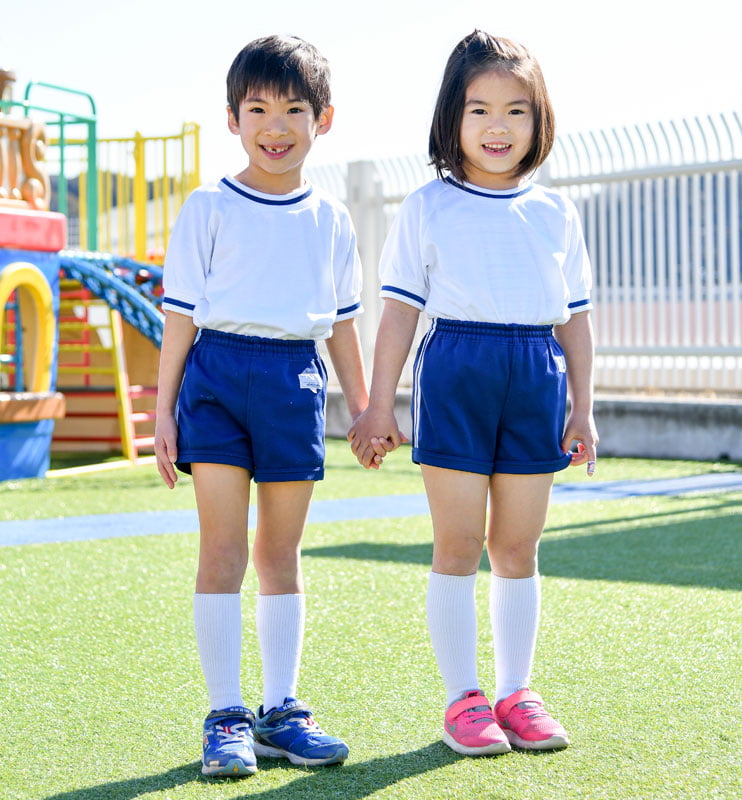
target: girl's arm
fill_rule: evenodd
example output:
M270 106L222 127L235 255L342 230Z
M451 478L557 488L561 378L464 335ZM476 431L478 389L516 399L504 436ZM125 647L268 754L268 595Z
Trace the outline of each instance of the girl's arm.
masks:
M352 450L362 465L367 468L373 463L374 457L397 448L406 439L399 429L394 414L394 404L397 385L413 340L420 312L411 305L388 298L385 302L376 340L371 388L368 408L355 422L348 434Z
M596 458L596 449L599 440L593 417L593 367L594 347L592 323L589 312L582 312L573 315L567 323L555 327L554 333L565 354L567 369L567 381L571 407L563 435L562 447L565 452L569 451L574 440L578 442L578 453L573 455L572 465L579 465L587 462L588 475L594 474Z
M158 380L155 435L155 453L158 470L166 484L172 489L177 481L177 475L173 465L177 458L177 425L175 419L175 409L184 370L186 358L195 338L198 329L190 316L168 311L166 315L161 347Z

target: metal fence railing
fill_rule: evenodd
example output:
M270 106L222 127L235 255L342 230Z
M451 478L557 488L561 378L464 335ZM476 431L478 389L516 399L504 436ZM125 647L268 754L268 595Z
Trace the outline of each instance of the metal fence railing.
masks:
M742 395L742 177L742 122L737 112L687 120L560 137L536 180L560 188L574 200L580 213L593 266L596 339L596 387L602 391ZM359 326L368 367L380 310L376 264L390 222L404 195L435 175L423 156L310 169L310 179L342 198L353 213L365 268L364 303L366 313Z

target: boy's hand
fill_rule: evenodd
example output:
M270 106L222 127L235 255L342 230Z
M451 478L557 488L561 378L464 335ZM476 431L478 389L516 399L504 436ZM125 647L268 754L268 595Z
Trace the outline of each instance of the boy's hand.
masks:
M381 465L385 456L396 448L407 439L399 429L393 414L387 414L379 413L369 406L354 422L348 433L347 438L351 445L351 449L362 466L367 469L371 468L378 469ZM380 435L379 431L384 431L385 435Z
M158 471L169 488L173 488L178 479L174 464L177 459L177 423L172 415L162 416L158 415L156 421L154 446Z

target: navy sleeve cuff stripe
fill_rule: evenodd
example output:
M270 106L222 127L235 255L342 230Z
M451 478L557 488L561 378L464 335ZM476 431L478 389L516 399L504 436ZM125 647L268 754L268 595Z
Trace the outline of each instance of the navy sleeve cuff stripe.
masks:
M571 309L577 308L581 306L587 305L591 302L589 298L583 300L571 303L568 304L568 308Z
M186 303L169 297L163 297L163 304L166 304L181 307L185 309L191 310L191 311L195 309L195 305Z
M395 293L409 298L415 301L424 306L426 301L421 297L405 290L389 285L382 285L381 290Z
M350 313L360 308L361 304L362 303L358 302L350 306L343 308L337 310L337 314L338 316Z

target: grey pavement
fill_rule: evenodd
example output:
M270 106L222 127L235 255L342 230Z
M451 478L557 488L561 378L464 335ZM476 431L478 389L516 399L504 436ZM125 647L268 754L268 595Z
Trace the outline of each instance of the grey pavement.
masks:
M0 547L5 546L190 532L199 530L196 509L189 510L136 512L0 522ZM637 481L590 482L554 485L551 504L579 502L604 501L633 497L683 494L697 492L742 490L742 472L737 471L657 480ZM413 516L429 513L425 495L396 495L313 501L308 518L310 523L325 523L358 519L372 519ZM256 509L250 508L249 527L254 528Z

